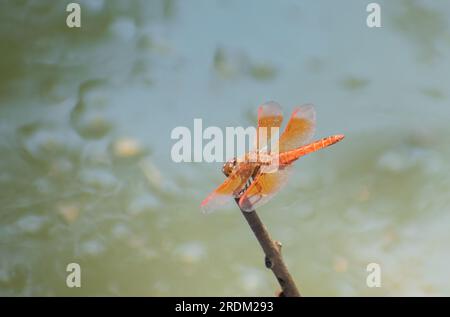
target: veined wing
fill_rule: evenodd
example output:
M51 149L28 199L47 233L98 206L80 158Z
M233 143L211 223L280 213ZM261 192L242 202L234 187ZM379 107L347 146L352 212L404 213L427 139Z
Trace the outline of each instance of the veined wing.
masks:
M242 167L236 170L227 177L227 179L208 196L201 204L201 208L204 213L209 213L215 210L224 206L230 201L232 197L238 197L244 187L252 174L254 170L255 166L252 164L241 164Z
M278 171L270 173L260 173L249 187L240 198L239 203L240 208L245 211L251 211L264 204L270 200L287 182L292 169L290 165L286 166L287 165L279 167Z
M256 146L256 150L259 151L263 150L267 151L267 147L270 143L271 137L278 137L279 134L272 136L272 128L278 128L278 132L283 120L283 117L281 107L278 103L272 101L263 104L259 106L258 111L258 122Z
M313 105L303 105L295 108L287 125L279 140L278 145L279 152L282 153L287 151L292 150L304 145L310 141L315 131L315 111Z

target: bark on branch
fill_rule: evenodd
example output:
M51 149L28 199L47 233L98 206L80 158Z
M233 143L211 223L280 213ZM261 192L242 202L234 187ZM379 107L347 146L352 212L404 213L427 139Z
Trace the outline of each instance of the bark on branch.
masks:
M248 223L263 250L265 254L265 261L266 267L272 270L281 287L281 292L278 296L293 297L299 297L301 296L292 277L289 272L281 256L281 244L277 241L272 240L266 228L255 211L246 212L241 209L242 214ZM239 207L239 199L236 199L236 201Z

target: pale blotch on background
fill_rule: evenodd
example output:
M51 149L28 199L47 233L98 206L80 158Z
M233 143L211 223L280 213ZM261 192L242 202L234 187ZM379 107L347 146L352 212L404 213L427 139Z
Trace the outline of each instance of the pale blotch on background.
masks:
M131 235L132 233L130 230L130 235L132 236L128 239L127 243L129 247L134 249L138 252L138 256L143 258L147 260L153 260L153 259L158 257L160 253L159 252L158 250L151 246L149 242L146 237L135 235Z
M155 281L157 282L153 283L152 287L155 292L157 292L157 294L168 294L170 291L171 290L169 285L167 282L159 281Z
M131 235L131 231L128 226L122 223L116 223L111 230L111 233L113 237L120 240L128 237Z
M63 158L57 158L51 163L50 170L50 175L58 176L59 175L65 175L73 171L74 170L74 166L71 160L61 157Z
M143 238L139 236L134 235L128 240L128 244L131 248L136 249L140 249L145 248L146 244L146 240Z
M159 189L163 188L162 187L162 176L160 171L154 164L151 160L147 158L140 161L139 165L144 173L145 176L151 185Z
M159 254L158 253L156 250L148 247L143 248L139 249L139 255L146 259L147 260L151 260L158 257Z
M57 207L59 213L65 221L66 223L71 224L75 222L79 217L80 211L78 207L74 205L68 204L66 205L61 205Z
M79 3L82 8L86 8L87 11L91 13L97 13L102 11L104 7L105 1L106 0L78 0Z
M109 27L111 33L118 38L125 41L134 39L136 35L136 26L133 20L129 18L125 18L124 17L116 19Z
M86 168L80 172L80 180L86 185L98 190L111 190L120 184L119 183L118 179L107 170L99 168Z
M370 192L368 186L364 185L361 189L358 195L358 200L361 202L365 202L369 200L370 196Z
M51 183L48 178L40 177L33 181L33 186L37 191L40 194L47 194L51 193L54 189ZM5 183L9 181L9 179L5 177L9 175L1 172L0 177L0 182L6 181L5 182Z
M395 172L400 172L406 169L407 167L405 163L404 157L399 153L394 151L390 151L385 153L380 156L378 163L378 167L386 171Z
M101 241L97 240L88 240L90 241L83 242L80 247L80 250L81 256L96 256L100 255L106 251L106 249L104 245Z
M186 264L194 264L198 262L203 259L206 254L206 249L203 243L197 241L193 241L181 245L177 247L175 251L175 255L183 262Z
M132 157L134 157L142 153L142 147L139 141L135 139L131 138L121 138L117 140L116 140L113 145L113 151L115 156L123 158Z
M254 293L263 288L264 288L264 274L261 270L253 268L247 268L247 267L241 269L240 279L240 283L243 289L248 293Z
M133 198L133 199L129 205L127 210L130 215L135 216L156 210L156 209L161 206L157 198L150 194L142 194L138 196Z
M333 268L336 272L341 273L343 273L347 271L349 266L348 261L345 257L340 256L336 256L333 260Z
M47 217L32 215L28 215L30 216L25 216L21 218L17 221L16 225L19 230L20 231L27 234L36 234L42 231L47 221Z
M394 173L401 173L409 170L416 167L422 167L426 168L428 164L428 161L432 161L432 157L430 157L430 152L418 147L409 147L407 148L403 148L395 149L388 151L381 155L378 161L378 167L386 171Z
M397 232L392 228L387 228L383 234L383 246L388 247L399 240L399 237Z

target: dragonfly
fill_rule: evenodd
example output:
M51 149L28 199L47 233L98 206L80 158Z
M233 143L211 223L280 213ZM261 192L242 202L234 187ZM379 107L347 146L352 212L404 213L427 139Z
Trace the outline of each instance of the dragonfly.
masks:
M301 157L332 145L344 139L343 133L334 135L310 142L315 132L316 120L316 113L313 105L309 104L295 107L289 120L283 132L277 141L273 142L271 134L267 132L261 134L262 130L272 131L281 127L283 116L280 105L275 102L269 102L258 106L258 122L255 149L238 158L232 158L223 165L222 171L226 177L225 181L203 200L200 207L204 213L208 213L224 206L234 198L238 203L241 210L250 212L268 202L287 182L292 171L293 163ZM268 145L275 143L272 149Z

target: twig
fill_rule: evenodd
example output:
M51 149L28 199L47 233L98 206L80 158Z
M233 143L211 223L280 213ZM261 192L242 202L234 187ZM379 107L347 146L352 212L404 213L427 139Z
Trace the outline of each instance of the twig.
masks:
M257 239L265 254L265 263L266 267L272 270L280 285L282 290L279 296L290 297L299 297L301 296L292 277L289 272L281 256L281 243L277 241L272 240L266 228L255 211L244 211L240 208L241 211ZM239 207L239 200L237 197L236 201Z

